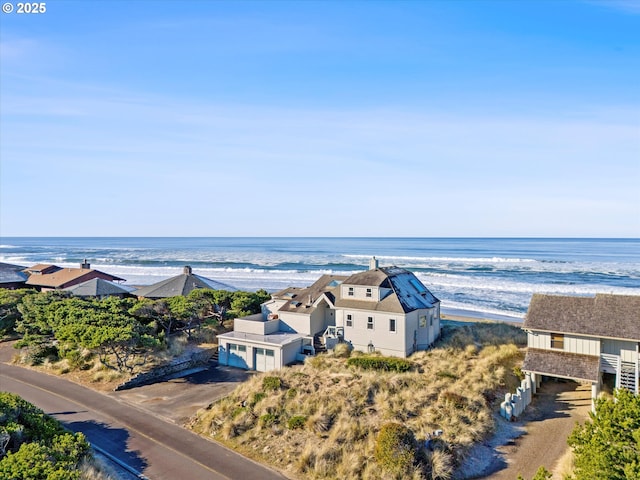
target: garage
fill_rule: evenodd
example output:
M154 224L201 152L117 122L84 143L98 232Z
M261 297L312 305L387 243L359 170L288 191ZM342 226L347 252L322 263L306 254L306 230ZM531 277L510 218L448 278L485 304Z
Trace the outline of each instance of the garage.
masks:
M273 370L276 368L275 363L275 359L274 350L267 349L261 348L255 348L255 370L264 372Z
M241 345L228 343L228 358L227 365L234 367L244 368L245 369L249 368L247 361L247 349L246 345Z

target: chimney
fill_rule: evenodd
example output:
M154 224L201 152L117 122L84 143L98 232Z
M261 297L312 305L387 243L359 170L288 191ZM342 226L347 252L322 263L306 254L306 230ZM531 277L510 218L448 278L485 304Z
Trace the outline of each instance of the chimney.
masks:
M80 266L81 269L90 269L90 264L88 263L86 257L83 262Z
M193 274L192 273L192 268L189 266L185 266L183 270L184 274L189 275Z
M370 261L369 268L369 270L374 270L378 269L379 264L378 261L375 256L373 256Z

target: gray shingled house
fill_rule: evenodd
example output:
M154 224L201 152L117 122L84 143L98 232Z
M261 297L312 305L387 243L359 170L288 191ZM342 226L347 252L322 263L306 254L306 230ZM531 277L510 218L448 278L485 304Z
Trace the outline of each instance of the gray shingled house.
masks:
M139 297L154 299L166 298L176 296L185 296L195 289L205 289L235 291L237 289L229 285L192 273L191 266L185 266L182 274L170 278L148 286L143 287L132 293Z
M10 264L0 262L0 288L12 289L26 288L25 282L29 276L23 270L27 267Z
M316 351L320 337L325 348L330 348L339 341L347 342L358 351L378 351L386 355L404 358L416 351L428 348L440 335L440 302L418 279L413 273L399 267L380 267L374 257L368 270L348 276L323 275L308 288L288 288L273 295L271 300L262 304L262 313L234 320L234 331L217 336L220 346L219 360L221 364L262 371L278 369L299 359L301 354Z
M528 348L522 370L538 382L542 375L592 383L592 398L596 397L600 390L604 376L609 376L616 388L627 388L637 394L639 390L640 296L598 294L594 297L560 296L533 294L523 326L528 335Z
M99 278L94 278L88 281L63 289L69 291L72 295L80 297L90 297L103 298L113 296L123 298L129 295L135 288L127 287Z

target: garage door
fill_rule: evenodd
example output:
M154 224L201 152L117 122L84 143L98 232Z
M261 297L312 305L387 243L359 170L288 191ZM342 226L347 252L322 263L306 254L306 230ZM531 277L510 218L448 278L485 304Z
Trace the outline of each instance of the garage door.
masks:
M260 371L266 372L275 369L275 361L274 350L265 349L261 348L255 348L255 370Z
M228 344L228 360L227 364L230 366L248 369L247 356L247 347L244 345Z

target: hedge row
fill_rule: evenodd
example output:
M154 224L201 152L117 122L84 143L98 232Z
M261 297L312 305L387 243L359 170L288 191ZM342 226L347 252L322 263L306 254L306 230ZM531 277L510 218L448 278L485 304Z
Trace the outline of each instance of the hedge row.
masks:
M347 359L347 366L353 366L368 370L386 371L402 373L410 371L414 367L413 363L407 360L399 358L387 357L358 356Z

